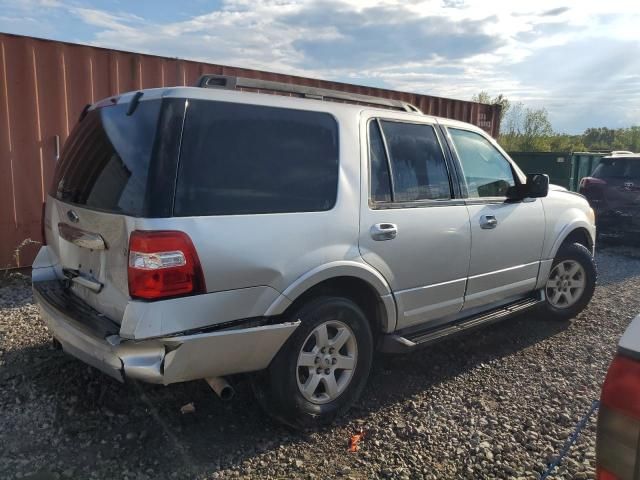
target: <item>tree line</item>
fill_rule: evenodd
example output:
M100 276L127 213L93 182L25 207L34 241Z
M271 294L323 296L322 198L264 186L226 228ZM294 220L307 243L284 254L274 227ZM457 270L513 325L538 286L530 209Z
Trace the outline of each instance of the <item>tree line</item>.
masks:
M604 127L586 129L583 134L572 135L555 132L548 118L548 112L543 108L527 108L522 102L512 103L502 94L492 98L486 91L482 91L471 99L476 102L501 105L501 124L499 138L499 142L506 151L562 151L560 152L626 150L634 152L640 152L640 126L634 126L627 128L612 129Z

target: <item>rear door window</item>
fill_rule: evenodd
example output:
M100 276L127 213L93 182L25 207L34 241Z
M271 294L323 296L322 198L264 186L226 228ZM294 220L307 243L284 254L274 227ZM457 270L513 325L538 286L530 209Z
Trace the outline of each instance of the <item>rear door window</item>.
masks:
M185 121L175 198L174 214L179 216L224 215L322 211L331 209L336 202L339 161L338 126L334 118L326 113L225 102L190 100Z
M393 202L400 203L451 199L451 188L445 159L434 129L432 125L384 120L372 120L369 125L371 184L371 200L375 203ZM389 176L389 166L392 172Z
M139 216L143 214L148 180L148 175L161 105L161 100L141 101L132 115L125 114L129 104L122 104L100 108L89 111L73 130L65 145L56 172L51 194L62 201L103 211Z

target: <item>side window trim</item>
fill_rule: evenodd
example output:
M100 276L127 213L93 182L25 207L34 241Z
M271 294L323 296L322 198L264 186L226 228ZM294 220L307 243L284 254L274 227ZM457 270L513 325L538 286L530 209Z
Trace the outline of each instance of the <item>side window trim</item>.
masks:
M391 203L395 203L395 182L393 172L393 168L389 152L387 141L382 128L381 122L378 116L375 120L377 125L378 131L382 140L388 170L390 185L390 191ZM380 203L390 203L388 202L377 202Z
M456 166L456 172L459 176L458 182L461 190L461 198L464 199L466 204L503 203L508 200L506 196L498 196L474 198L469 196L467 184L459 154L451 136L449 130L455 129L477 134L484 138L485 137L477 132L477 131L459 126L454 127L446 125L440 125L446 133L445 137ZM521 181L519 176L514 169L512 163L509 158L504 155L493 145L492 146L509 165L514 181L517 185L521 185Z
M466 197L466 183L464 180L463 172L461 171L460 166L454 153L452 150L452 145L448 138L448 134L444 126L440 124L436 124L436 132L442 148L445 154L445 160L447 164L447 168L449 175L453 194L451 199L461 199Z
M437 206L460 205L465 204L457 194L458 193L454 187L454 182L460 182L456 174L452 170L448 155L444 147L439 128L441 126L436 123L419 122L401 119L385 117L370 117L367 121L367 148L368 176L369 186L367 194L369 207L373 210L395 208L408 208ZM398 202L395 201L395 186L393 176L392 164L387 142L381 123L383 121L402 123L416 125L423 125L430 126L433 130L443 158L449 184L449 193L451 198L447 199L426 199ZM371 161L370 146L371 142L369 126L372 121L375 121L382 139L387 166L389 170L391 189L391 202L373 202L371 196Z

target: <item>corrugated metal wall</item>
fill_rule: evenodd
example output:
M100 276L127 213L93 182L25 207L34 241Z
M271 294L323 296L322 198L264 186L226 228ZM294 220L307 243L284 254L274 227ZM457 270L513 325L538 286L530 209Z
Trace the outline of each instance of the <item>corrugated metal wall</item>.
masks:
M360 86L239 68L139 54L6 34L0 35L0 268L30 265L38 248L38 244L27 244L20 248L19 260L15 259L15 249L30 239L37 242L41 241L40 224L42 205L52 177L56 155L56 142L63 144L85 105L118 93L144 88L194 84L202 73L225 74L315 86L403 100L418 106L425 113L474 123L495 136L499 129L499 107L463 101Z

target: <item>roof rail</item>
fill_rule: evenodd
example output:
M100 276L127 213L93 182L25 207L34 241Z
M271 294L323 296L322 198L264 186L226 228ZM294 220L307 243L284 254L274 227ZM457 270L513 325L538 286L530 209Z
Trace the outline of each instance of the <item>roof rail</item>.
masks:
M409 103L398 100L358 94L329 89L257 79L224 75L206 74L200 77L196 84L197 87L206 88L239 89L245 88L249 89L296 94L304 98L320 100L339 101L393 109L416 113L422 113L419 108Z
M635 153L630 151L625 151L615 150L610 152L610 155L636 155Z

